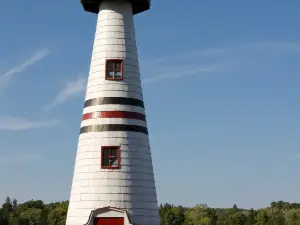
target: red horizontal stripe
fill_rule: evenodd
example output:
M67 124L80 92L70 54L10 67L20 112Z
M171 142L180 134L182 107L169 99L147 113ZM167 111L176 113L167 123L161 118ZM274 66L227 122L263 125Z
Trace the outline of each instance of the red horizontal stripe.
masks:
M91 119L93 114L94 113L87 113L82 116L82 120L84 120Z
M119 118L134 119L139 120L146 121L146 116L143 114L135 112L121 111L103 111L101 112L97 112L87 113L82 116L82 120L86 120L94 118Z

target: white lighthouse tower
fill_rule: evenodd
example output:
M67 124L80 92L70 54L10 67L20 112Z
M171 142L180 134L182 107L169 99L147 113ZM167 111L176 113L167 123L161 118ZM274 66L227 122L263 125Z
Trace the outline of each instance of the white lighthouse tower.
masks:
M134 26L133 15L148 10L150 6L150 0L80 0L86 11L98 14L97 24L84 106L74 172L66 225L160 225L157 199L147 126L141 84Z

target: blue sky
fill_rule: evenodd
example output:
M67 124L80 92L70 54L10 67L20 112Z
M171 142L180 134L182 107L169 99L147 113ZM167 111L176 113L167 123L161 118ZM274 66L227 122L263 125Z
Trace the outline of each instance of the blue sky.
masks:
M300 167L300 75L300 48L299 13L300 1L290 0L287 4L280 0L266 1L253 0L248 2L237 0L218 1L202 0L177 1L169 0L153 0L152 10L135 17L136 31L147 114L159 201L192 206L202 202L214 207L230 207L235 203L242 207L263 207L275 200L300 202L300 182L298 178ZM65 200L69 198L72 175L84 98L84 92L89 66L97 16L83 12L79 1L57 1L6 1L1 4L0 13L1 40L0 51L0 178L0 200L9 195L23 201L30 199L41 199L47 202Z

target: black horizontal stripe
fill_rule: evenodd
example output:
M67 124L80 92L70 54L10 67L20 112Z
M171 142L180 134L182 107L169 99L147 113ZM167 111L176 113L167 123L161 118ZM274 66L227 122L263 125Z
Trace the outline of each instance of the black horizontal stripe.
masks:
M84 108L92 106L102 105L109 104L129 105L136 106L143 108L144 108L144 102L141 100L132 98L120 97L104 97L100 98L97 98L86 100L84 104Z
M84 133L95 132L116 131L127 131L143 133L148 135L148 131L146 127L134 125L115 124L106 124L104 125L93 125L82 127L80 130L80 134Z

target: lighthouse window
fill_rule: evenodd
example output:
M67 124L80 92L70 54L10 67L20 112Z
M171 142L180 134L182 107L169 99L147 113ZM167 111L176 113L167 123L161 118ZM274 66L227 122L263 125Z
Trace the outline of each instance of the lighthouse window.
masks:
M118 59L114 60L113 60L110 59L106 61L106 79L109 80L122 80L123 78L123 60Z
M101 165L102 168L107 169L115 169L120 168L120 147L118 146L108 146L106 147L102 147Z

